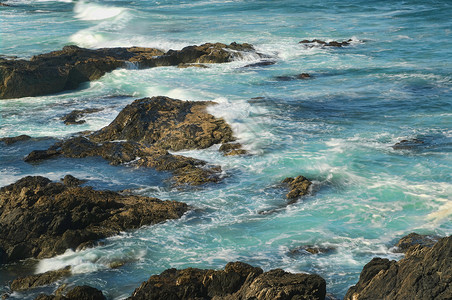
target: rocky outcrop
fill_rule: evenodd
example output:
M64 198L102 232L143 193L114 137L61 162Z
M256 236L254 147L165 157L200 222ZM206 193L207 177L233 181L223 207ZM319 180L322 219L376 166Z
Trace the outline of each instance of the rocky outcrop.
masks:
M94 50L86 49L75 46L66 46L61 50L35 56L30 60L0 59L0 99L4 99L45 95L78 88L81 83L98 79L106 73L118 68L126 68L132 65L138 68L149 68L161 66L176 66L181 64L200 63L225 63L242 56L241 51L254 51L252 45L232 43L228 45L217 43L207 43L199 46L189 46L179 50L170 50L165 53L159 49L134 47L126 48L106 48Z
M390 261L387 259L375 258L364 266L357 284L349 289L345 297L346 300L383 299L399 300L406 299L435 299L442 300L451 299L452 295L452 236L440 239L432 248L419 245L411 247L404 258L399 261Z
M228 143L234 140L232 129L223 119L217 119L206 111L207 106L215 104L211 102L201 101L197 102L176 100L166 97L153 97L136 100L123 109L111 124L89 135L76 137L54 145L47 150L35 150L26 157L25 161L32 162L60 155L75 158L80 158L92 156L101 156L112 164L130 163L136 166L152 167L160 171L172 171L176 184L190 184L197 185L209 182L216 182L220 179L221 167L209 166L203 161L179 155L170 154L167 150L202 149L207 148L215 144ZM244 154L236 144L234 149L229 149L228 154Z
M440 237L435 235L422 235L415 233L411 233L406 236L402 237L398 242L395 247L395 252L399 252L406 253L410 248L414 246L419 245L423 247L433 247L436 242L440 239Z
M11 291L22 291L31 289L42 286L48 285L71 275L70 267L66 267L66 268L58 270L53 271L49 271L41 274L32 275L15 279L11 284Z
M48 295L42 294L36 297L35 300L106 300L106 298L101 291L95 288L89 286L83 285L85 286L77 286L68 291L65 295Z
M82 187L53 182L46 178L38 176L29 176L0 189L0 247L6 254L8 263L30 257L41 258L50 257L62 253L69 248L75 249L80 245L113 235L125 230L138 228L144 225L155 224L166 220L179 218L189 209L186 204L172 201L164 201L154 198L122 195L111 191L97 191L89 187Z
M322 40L315 39L313 40L303 40L298 43L302 44L306 44L312 47L313 46L316 44L319 45L329 47L341 47L350 45L350 43L352 40L353 39L348 39L350 40L340 42L336 41L327 42Z
M290 189L289 193L285 196L290 200L295 200L302 196L308 194L310 187L313 183L303 176L300 175L295 178L289 177L283 180L283 183L288 185Z
M246 150L242 149L242 145L239 143L223 143L219 149L225 156L244 155L248 153Z
M190 268L182 270L170 269L158 275L151 276L149 280L136 289L129 299L134 300L149 299L225 299L242 299L271 300L276 299L280 300L291 299L325 299L326 284L324 279L317 275L299 274L291 274L279 269L269 271L264 273L262 269L240 262L234 262L226 265L224 270L217 271L213 270L205 270Z
M84 120L80 120L84 115L101 111L103 109L91 108L87 108L89 109L78 110L74 110L72 111L68 114L62 117L61 120L67 125L77 125L86 123L86 121Z
M10 137L0 138L0 142L4 142L6 144L4 145L9 145L22 141L26 141L31 139L31 137L27 135L18 135L20 136Z
M313 255L311 254L328 254L334 252L336 249L333 247L322 247L306 245L304 246L297 247L290 250L287 254L290 256Z

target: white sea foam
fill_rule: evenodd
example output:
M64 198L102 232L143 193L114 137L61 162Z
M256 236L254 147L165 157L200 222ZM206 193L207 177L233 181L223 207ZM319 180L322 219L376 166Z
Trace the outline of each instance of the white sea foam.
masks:
M75 17L82 20L95 21L109 19L116 17L123 13L127 10L126 8L101 5L95 3L91 3L84 1L78 1L74 7Z

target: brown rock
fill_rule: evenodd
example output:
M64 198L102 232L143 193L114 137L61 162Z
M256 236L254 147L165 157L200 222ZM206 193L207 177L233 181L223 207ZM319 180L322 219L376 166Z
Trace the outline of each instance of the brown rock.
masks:
M48 285L71 275L70 267L66 267L66 268L54 271L50 271L40 274L32 275L15 279L11 284L11 291L22 291L42 286Z
M303 40L298 43L303 44L318 44L323 46L332 47L341 47L350 45L350 43L352 40L350 39L346 41L339 42L335 41L327 42L321 40L315 39L313 40Z
M26 141L30 139L31 139L31 137L27 135L18 135L20 136L12 137L0 138L0 142L4 142L6 146L7 145L10 145L14 143L22 141Z
M171 201L162 201L155 198L121 195L117 193L108 191L96 191L89 187L68 186L61 183L55 183L46 178L38 176L34 177L29 176L21 179L15 183L0 189L0 247L6 254L8 262L20 260L30 257L41 258L50 257L62 253L69 248L76 249L79 245L113 235L125 230L138 228L144 225L155 224L170 219L180 218L188 209L187 204Z
M312 184L313 183L306 178L302 176L299 176L295 178L289 177L283 180L283 183L289 184L288 185L290 189L289 193L286 195L288 199L293 200L305 195L309 193L309 188Z
M304 245L306 246L301 246L291 250L287 253L291 256L295 256L309 254L327 254L332 252L336 250L334 247L323 247Z
M137 300L144 299L222 299L255 299L263 300L278 299L282 300L289 299L324 299L325 295L326 283L322 278L316 275L300 274L292 274L279 270L273 270L265 273L260 269L241 262L227 263L224 270L217 271L211 270L203 270L190 268L182 270L170 269L158 275L151 276L149 280L136 289L129 299Z
M213 44L208 43L198 46L190 46L177 51L171 50L165 53L159 49L134 47L126 48L106 48L94 50L86 49L75 46L66 46L61 50L35 56L30 60L10 60L4 59L0 60L0 99L4 99L45 95L78 88L81 83L98 79L106 73L118 68L132 64L140 68L148 68L162 66L176 66L180 64L201 63L221 63L228 62L237 57L241 57L243 51L255 51L251 45L233 43L229 45L218 43Z
M247 154L249 153L245 150L240 148L243 146L239 143L224 143L219 149L219 151L224 152L222 153L226 156L243 155Z
M424 145L424 141L423 141L419 139L413 139L409 140L402 140L391 147L395 150L413 150L418 148Z
M85 286L77 286L68 291L66 295L47 295L41 294L36 297L35 300L106 300L106 298L101 291L92 287L84 285Z
M389 299L393 300L412 299L439 299L444 300L452 298L452 236L441 239L431 248L418 245L410 248L405 257L399 261L390 261L387 259L375 258L364 267L357 284L349 289L344 299L350 300L373 299Z

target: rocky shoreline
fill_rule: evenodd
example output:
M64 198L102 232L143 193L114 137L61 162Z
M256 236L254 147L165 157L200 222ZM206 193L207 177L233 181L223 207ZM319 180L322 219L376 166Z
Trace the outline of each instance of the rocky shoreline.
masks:
M0 99L6 99L47 95L78 88L82 83L98 79L107 73L119 68L127 68L132 66L136 68L150 68L162 66L176 66L180 65L185 67L198 64L223 63L242 57L242 52L252 52L257 54L251 44L239 44L234 42L228 45L220 43L208 43L197 46L189 46L179 50L170 50L166 52L153 48L132 47L128 48L106 48L94 50L82 48L75 46L66 46L61 50L35 56L28 60L0 58Z

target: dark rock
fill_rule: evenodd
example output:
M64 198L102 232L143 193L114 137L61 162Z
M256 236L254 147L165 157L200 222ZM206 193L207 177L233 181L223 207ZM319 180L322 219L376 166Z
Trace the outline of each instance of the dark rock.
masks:
M228 124L222 119L217 119L206 111L207 106L216 104L212 102L197 101L197 102L177 100L165 97L154 97L136 100L122 110L111 124L87 136L75 137L55 145L48 150L33 151L25 160L29 162L61 154L67 157L78 158L93 156L100 156L114 164L131 163L137 166L151 167L161 171L171 171L177 184L191 184L196 185L209 182L218 182L221 168L208 166L206 162L183 156L170 154L167 150L177 151L187 149L204 149L216 144L226 143L234 141L232 130ZM235 149L231 154L243 154L243 150Z
M199 68L209 68L209 67L203 64L189 63L191 64L183 63L176 66L179 68L188 68L192 67Z
M0 7L10 7L11 5L4 3L0 2Z
M417 139L413 139L409 140L402 140L391 147L396 150L412 150L417 148L418 147L423 145L424 143L424 141Z
M251 68L267 66L276 64L276 62L274 61L260 61L260 62L249 64L244 66L243 68Z
M350 300L361 299L392 299L396 300L409 299L451 299L452 295L452 236L440 239L432 248L419 245L410 248L405 257L399 261L390 261L387 259L375 258L364 267L357 284L349 289L344 299Z
M302 73L298 75L297 74L297 79L306 79L311 78L311 75L307 73Z
M48 285L71 275L70 267L66 267L66 268L54 271L50 271L40 274L32 275L15 279L11 284L11 291L22 291L42 286Z
M56 150L52 150L48 149L50 150L35 150L33 151L24 158L24 161L27 162L34 162L42 160L49 159L53 157L57 156L61 154L61 152Z
M227 264L224 270L217 271L188 268L183 270L169 269L158 275L151 276L149 280L136 289L129 299L135 300L146 299L235 299L254 299L259 300L282 299L324 299L326 291L326 283L320 276L304 274L291 274L278 269L263 273L262 269L239 262Z
M7 262L8 258L8 256L6 252L1 247L0 250L0 265Z
M83 124L87 122L84 120L78 120L86 114L88 114L98 112L102 110L103 109L92 108L88 108L90 109L79 110L75 110L66 115L61 118L66 125Z
M31 137L27 135L18 135L20 136L12 137L0 138L0 142L4 142L6 146L14 143L22 141L26 141L30 139L31 139Z
M79 186L84 183L86 182L86 180L82 180L78 179L71 175L66 175L65 177L61 179L64 185L69 186Z
M247 154L247 151L243 149L241 149L242 145L239 143L225 143L220 146L219 151L223 152L223 154L227 156L242 155Z
M302 176L299 176L295 178L289 177L283 180L283 183L289 184L288 185L290 189L289 193L286 195L288 199L293 200L294 200L309 193L309 188L312 184L313 183L306 178Z
M162 201L155 198L121 195L117 193L108 191L96 191L89 187L68 186L61 183L55 183L46 178L38 176L33 177L29 176L19 180L15 183L0 189L0 246L6 253L8 262L16 261L30 257L41 258L49 257L63 253L67 248L75 249L81 244L110 236L125 230L138 228L144 225L155 224L170 219L180 218L188 209L187 204L171 201Z
M335 251L336 249L333 247L323 247L311 246L305 245L307 246L301 246L291 250L288 253L289 256L310 255L308 254L327 254Z
M318 44L322 46L333 47L341 47L350 45L350 41L351 43L352 39L350 39L346 41L338 42L336 41L326 42L322 40L315 39L313 40L303 40L298 43L303 44ZM312 48L312 45L311 46Z
M243 51L255 51L251 45L233 43L229 45L218 43L213 44L209 43L198 46L192 46L186 47L181 50L170 50L165 53L159 49L134 47L128 48L106 48L94 50L86 49L75 46L66 46L61 50L35 56L30 60L0 60L0 99L4 99L45 95L78 88L81 83L98 79L106 73L118 68L132 64L140 68L148 68L162 66L176 66L180 64L201 63L222 63L231 61L237 57L241 57Z
M405 253L412 247L418 245L422 246L423 247L433 247L434 245L440 238L439 236L429 235L422 235L415 233L410 233L409 235L402 237L396 245L396 252L400 252Z
M68 291L65 295L57 294L56 296L50 295L41 294L36 297L35 300L106 300L106 298L101 291L95 288L89 286L83 285L85 286L77 286Z

